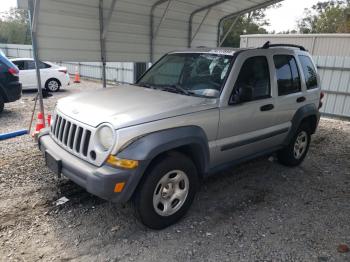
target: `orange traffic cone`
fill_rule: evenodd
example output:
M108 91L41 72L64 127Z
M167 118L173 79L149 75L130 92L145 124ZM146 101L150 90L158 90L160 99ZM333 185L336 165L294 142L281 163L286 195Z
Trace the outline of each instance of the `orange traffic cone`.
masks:
M79 71L77 66L75 69L75 72L74 83L80 83L80 76Z
M51 124L51 114L49 113L47 117L47 122L49 127Z
M32 135L34 138L40 131L40 130L44 128L44 123L43 116L41 112L39 112L37 116L37 121L35 129L35 131Z

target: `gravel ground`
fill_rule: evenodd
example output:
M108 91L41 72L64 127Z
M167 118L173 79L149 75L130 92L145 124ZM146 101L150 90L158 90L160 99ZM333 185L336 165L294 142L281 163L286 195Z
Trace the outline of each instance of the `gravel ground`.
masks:
M322 119L317 133L314 137L308 156L301 166L293 169L282 166L270 158L262 158L229 170L205 181L191 209L184 219L177 224L162 231L150 230L138 223L129 204L125 206L110 203L93 196L68 180L57 181L52 173L45 167L43 158L30 136L25 136L0 142L0 261L203 261L350 261L350 253L342 253L337 250L340 244L350 245L350 123L336 120ZM28 124L33 104L34 93L25 93L21 101L6 105L6 109L0 117L0 133L21 128L25 128ZM99 88L99 83L85 82L79 85L74 85L45 100L46 105L51 111L56 99L81 90ZM55 201L64 196L70 201L57 207Z

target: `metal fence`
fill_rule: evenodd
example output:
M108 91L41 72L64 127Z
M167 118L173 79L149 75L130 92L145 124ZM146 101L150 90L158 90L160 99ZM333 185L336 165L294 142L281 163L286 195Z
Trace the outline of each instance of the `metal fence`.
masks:
M74 74L76 70L79 72L81 77L89 79L102 80L102 64L99 62L88 62L80 63L76 62L54 61L50 61L57 64L67 67L69 74ZM106 75L107 81L123 83L132 83L134 79L134 68L133 63L121 62L108 62L106 68ZM0 48L6 56L13 58L32 58L32 46L28 45L1 44L0 44Z

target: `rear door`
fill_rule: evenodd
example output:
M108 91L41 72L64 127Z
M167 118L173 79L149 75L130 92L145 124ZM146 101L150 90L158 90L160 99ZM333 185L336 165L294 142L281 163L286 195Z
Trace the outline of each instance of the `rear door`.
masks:
M34 88L30 85L29 74L26 69L26 60L17 60L12 62L18 67L19 71L19 80L22 84L22 89L27 89Z
M274 117L276 113L274 97L273 74L271 60L266 51L254 50L241 53L234 66L232 74L238 74L234 71L240 72L232 84L231 91L228 104L221 106L220 113L220 123L217 142L218 150L217 158L214 162L218 165L228 162L237 160L260 153L273 147L280 142L279 137L284 130L276 125ZM252 96L250 101L240 102L235 101L235 94L244 86L252 88Z
M309 54L305 52L300 52L298 55L300 66L302 70L304 78L302 82L304 83L306 91L305 93L306 95L306 103L314 103L317 109L319 107L320 99L320 95L321 89L319 76L317 72L317 68Z
M307 100L305 92L305 88L302 84L301 77L301 70L297 58L292 50L287 50L284 52L277 52L273 55L273 59L276 73L275 78L277 87L276 110L276 123L291 126L291 122L296 112L299 108L307 103Z
M24 69L21 74L20 77L20 79L22 75L22 80L21 78L22 83L26 83L25 84L26 89L36 89L37 87L36 73L35 66L35 62L32 60L24 60Z

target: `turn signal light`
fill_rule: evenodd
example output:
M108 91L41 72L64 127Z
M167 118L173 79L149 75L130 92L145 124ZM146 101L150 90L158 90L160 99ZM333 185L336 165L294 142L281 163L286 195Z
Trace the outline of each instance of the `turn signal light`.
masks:
M114 191L116 193L120 193L123 189L125 185L125 182L119 182L121 183L117 183L115 186Z
M136 160L121 159L116 157L117 156L110 155L109 156L106 162L111 165L122 168L129 169L134 169L138 167L138 161Z

